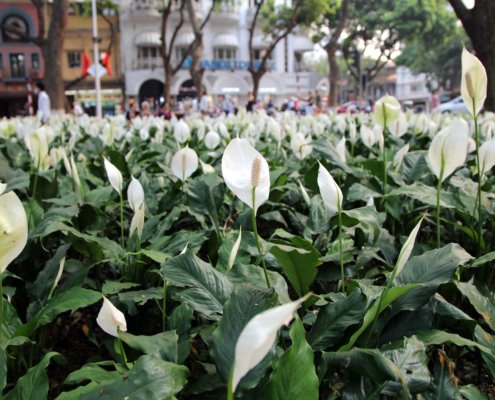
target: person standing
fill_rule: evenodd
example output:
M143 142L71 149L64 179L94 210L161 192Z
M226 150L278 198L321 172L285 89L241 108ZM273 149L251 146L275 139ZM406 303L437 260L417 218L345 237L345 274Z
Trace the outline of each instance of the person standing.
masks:
M38 113L40 116L43 123L47 122L50 116L50 100L48 95L45 90L45 85L41 82L37 82L35 91L38 96Z

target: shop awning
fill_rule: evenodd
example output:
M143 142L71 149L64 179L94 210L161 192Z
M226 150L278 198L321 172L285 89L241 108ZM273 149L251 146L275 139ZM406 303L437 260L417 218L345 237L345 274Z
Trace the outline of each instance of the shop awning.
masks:
M138 34L135 38L135 44L139 46L161 46L161 37L160 33L156 32L149 31L145 31Z
M213 46L216 47L230 47L235 48L239 47L239 43L237 37L231 34L220 34L215 37L215 38L213 42Z

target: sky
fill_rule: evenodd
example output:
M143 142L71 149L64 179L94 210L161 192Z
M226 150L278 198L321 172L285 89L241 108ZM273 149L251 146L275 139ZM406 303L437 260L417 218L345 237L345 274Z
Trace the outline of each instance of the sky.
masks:
M468 8L472 8L474 5L474 0L463 0L463 1Z

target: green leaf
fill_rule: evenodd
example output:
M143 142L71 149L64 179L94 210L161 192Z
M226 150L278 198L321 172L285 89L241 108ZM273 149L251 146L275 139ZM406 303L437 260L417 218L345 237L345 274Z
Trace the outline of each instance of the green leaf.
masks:
M143 336L145 335L136 336L126 332L119 331L119 336L122 341L132 348L141 352L147 355L150 355L169 362L177 363L178 357L178 334L174 331L170 331L164 332L150 336Z
M365 311L367 302L366 298L358 288L348 296L341 300L328 304L318 312L317 318L308 336L308 341L315 350L327 349L339 343L345 335L346 330L354 325L359 323L363 318Z
M359 227L365 234L370 243L374 244L377 241L380 234L381 225L378 213L375 207L367 206L365 207L357 208L350 210L346 210L342 212L343 218L343 225L347 227Z
M487 263L495 260L495 251L485 254L478 258L471 264L471 268L477 268Z
M459 391L463 398L463 399L470 400L488 400L488 397L484 394L475 386L471 384L469 385L463 386L459 388Z
M400 171L403 178L407 183L412 183L417 182L427 173L428 169L428 165L426 161L426 151L416 151L408 153L404 157L401 166Z
M7 377L7 357L6 352L4 348L0 347L0 393L2 393L4 388L5 388Z
M122 291L140 286L141 285L137 283L125 282L107 281L103 284L102 288L102 292L105 296L109 296L111 295L120 293Z
M160 264L165 262L166 260L170 258L169 254L154 250L141 249L139 253L137 254L143 254L147 257L156 262L160 263Z
M428 369L428 356L426 353L426 345L414 336L404 340L402 348L395 350L385 351L384 355L400 368L406 379L410 392L415 393L423 392L429 388L432 378ZM395 383L389 383L384 389L384 393L390 396L395 396L402 386Z
M267 289L254 287L246 285L238 285L235 289L230 298L226 303L224 307L224 313L213 333L213 340L211 353L217 367L217 371L226 383L229 377L234 360L235 354L235 348L238 338L248 321L258 314L276 305L277 303L277 297L273 289ZM248 373L248 375L241 380L241 387L246 389L254 387L262 376L264 376L267 364L263 362Z
M168 329L175 330L179 336L178 345L178 363L183 364L190 353L191 347L190 333L193 316L193 310L186 304L182 304L175 308L172 314L168 319L168 323L167 325Z
M485 362L487 368L492 376L493 379L495 379L495 336L491 335L480 327L478 324L475 328L474 336L478 344L492 351L490 352L482 352L481 355Z
M186 186L186 193L188 197L187 204L194 213L203 214L207 213L217 232L219 232L219 210L221 207L223 202L225 191L225 186L223 180L219 178L216 174L207 174L199 177Z
M406 379L400 369L390 360L383 355L379 350L373 349L367 349L355 348L349 351L341 352L323 353L323 359L325 366L339 373L349 373L361 377L367 377L377 384L381 384L388 381L393 381L402 382L407 391Z
M135 303L139 305L143 305L150 300L161 299L163 298L163 288L152 287L154 288L150 288L138 291L133 291L123 292L118 294L119 301L124 302L131 302Z
M45 370L49 364L52 357L53 357L59 354L55 352L51 352L46 354L40 362L35 366L29 369L25 375L18 379L16 385L4 398L4 400L24 400L28 399L33 400L43 400L47 399L49 386L48 377Z
M483 318L490 328L495 332L495 299L492 293L487 293L487 296L483 295L477 287L471 284L467 283L460 282L456 282L456 285L460 292L466 297L467 297L470 303Z
M393 314L401 310L409 310L414 311L430 300L440 285L451 281L457 269L457 267L466 263L472 258L464 249L457 244L450 244L442 248L429 251L419 256L413 257L409 259L404 268L397 276L396 281L398 285L403 285L411 283L418 284L418 287L412 290L396 302L393 307Z
M292 345L282 356L276 365L273 372L266 392L269 398L275 400L310 400L319 398L319 384L315 369L313 357L313 352L310 345L306 342L304 326L298 317L296 318L290 330L290 336L292 340Z
M403 186L390 192L388 196L404 196L409 197L420 202L429 206L436 207L436 198L437 192L436 188L426 185L420 182L416 182L408 186ZM451 194L445 190L441 190L440 197L440 206L443 208L455 208L456 204L455 200Z
M315 251L309 251L303 248L281 245L274 245L270 250L270 251L281 265L284 272L299 297L303 296L307 293L316 276L317 271L317 267L320 263L319 258Z
M146 355L138 359L132 369L128 372L110 382L105 382L96 386L89 392L81 395L80 400L99 399L103 399L114 400L118 399L149 400L173 399L176 394L183 388L187 380L188 370L186 367L164 361L152 356Z
M107 366L114 366L113 362L104 361L106 362L86 364L80 369L70 373L65 380L63 384L73 385L82 383L88 380L95 383L101 383L106 381L113 380L121 375L123 371L113 370L109 370L102 367Z
M340 348L339 351L349 351L354 345L357 340L361 335L369 326L377 316L393 302L400 297L404 295L416 286L415 284L409 284L409 285L398 287L391 287L383 297L379 307L379 299L374 302L372 307L367 310L365 315L363 323L359 329L352 335L348 343Z
M223 305L227 300L232 290L232 285L224 275L214 269L210 264L206 263L191 253L187 253L172 258L166 261L161 268L161 273L164 280L167 280L176 286L187 288L179 291L177 295L196 311L201 313L208 317L212 317L215 314L221 314L223 310Z

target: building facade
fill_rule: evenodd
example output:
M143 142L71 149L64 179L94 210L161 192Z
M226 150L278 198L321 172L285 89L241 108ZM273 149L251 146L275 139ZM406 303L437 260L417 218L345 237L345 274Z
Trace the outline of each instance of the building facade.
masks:
M201 63L205 70L203 85L208 95L233 95L243 102L252 87L251 77L247 69L249 58L249 33L248 28L254 14L252 8L247 0L238 0L233 2L223 4L220 10L214 11L204 29L204 51ZM160 1L152 0L121 0L121 10L122 64L125 71L125 92L127 96L135 96L141 100L151 97L155 98L162 96L165 77L163 65L159 50L161 43L161 15L158 9ZM269 94L276 103L280 103L286 98L299 95L306 96L310 90L314 90L311 84L314 80L311 73L305 70L302 60L304 52L313 50L313 44L300 30L279 43L274 50L269 70L261 80L259 94L261 98ZM186 48L195 39L190 23L186 20L175 42L173 52L173 62L177 63ZM187 96L192 84L186 64L174 77L171 83L171 94L175 96ZM254 36L253 41L256 54L261 54L268 44L266 39L259 30ZM198 16L204 18L211 5L211 0L198 0L196 4ZM169 21L170 30L167 35L168 39L179 20L178 1Z
M82 79L84 59L84 52L92 65L93 61L92 19L86 4L76 1L72 1L69 6L67 27L65 37L62 64L62 75L68 98L79 103L82 108L90 114L94 114L96 105L95 84L94 77L89 75ZM102 9L97 18L100 56L109 51L110 63L110 68L101 78L101 93L103 114L110 115L120 112L123 102L123 89L124 83L120 55L120 20L117 12L112 9Z
M409 68L400 65L397 69L397 75L396 86L397 90L396 97L400 102L418 110L429 111L431 106L431 101L432 95L428 86L436 87L436 82L429 82L425 73L417 74L413 74Z
M28 82L38 81L44 76L44 63L40 48L31 42L22 39L22 35L16 34L13 30L21 32L26 35L34 37L38 32L38 21L35 8L29 0L12 1L4 0L0 3L0 117L28 114Z

